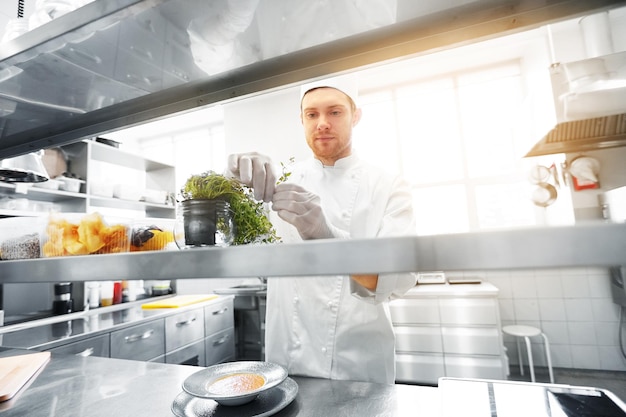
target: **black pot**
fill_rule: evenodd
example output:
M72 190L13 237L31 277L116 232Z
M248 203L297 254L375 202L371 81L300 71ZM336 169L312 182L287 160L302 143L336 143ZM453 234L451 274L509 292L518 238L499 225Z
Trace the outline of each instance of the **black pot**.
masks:
M214 246L218 243L223 243L224 239L224 235L232 233L232 218L229 203L223 200L217 199L194 199L183 201L181 204L184 228L185 246Z

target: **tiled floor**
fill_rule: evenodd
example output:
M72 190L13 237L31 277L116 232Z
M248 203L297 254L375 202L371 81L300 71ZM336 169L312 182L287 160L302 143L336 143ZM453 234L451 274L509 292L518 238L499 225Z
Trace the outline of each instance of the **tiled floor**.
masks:
M555 383L572 385L593 387L606 389L612 392L619 397L622 401L626 402L626 372L583 370L575 370L571 369L555 368L554 373ZM511 370L510 380L523 381L530 381L530 376L527 368L524 376L519 375L519 368L512 365ZM535 368L536 382L549 383L549 376L547 368Z

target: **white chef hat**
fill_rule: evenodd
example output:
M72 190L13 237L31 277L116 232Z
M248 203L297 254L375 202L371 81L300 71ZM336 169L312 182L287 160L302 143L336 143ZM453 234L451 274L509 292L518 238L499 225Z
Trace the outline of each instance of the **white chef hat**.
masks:
M304 95L312 89L326 87L334 88L346 94L356 103L358 98L358 83L355 76L348 75L346 76L340 76L318 80L302 85L300 91L300 102L302 102Z

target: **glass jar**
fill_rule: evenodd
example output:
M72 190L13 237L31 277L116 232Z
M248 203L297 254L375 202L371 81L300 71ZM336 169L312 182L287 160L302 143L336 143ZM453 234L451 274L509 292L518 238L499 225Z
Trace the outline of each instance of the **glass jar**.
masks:
M217 199L192 199L181 202L179 207L175 233L177 246L182 249L186 248L210 246L229 246L232 242L234 238L234 226L231 209L229 203L223 200Z

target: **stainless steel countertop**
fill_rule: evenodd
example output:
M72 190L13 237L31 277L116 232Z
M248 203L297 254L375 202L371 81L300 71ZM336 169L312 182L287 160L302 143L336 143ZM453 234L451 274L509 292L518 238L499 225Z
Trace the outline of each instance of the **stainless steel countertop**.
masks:
M77 313L54 317L54 323L49 320L40 320L24 323L27 327L22 328L20 325L0 327L0 345L7 347L42 350L46 350L93 336L171 315L217 303L233 296L223 295L215 299L177 308L151 309L142 309L141 304L155 300L148 299L137 302L117 305L112 308L105 307ZM157 299L164 299L169 297L160 297Z
M11 400L0 404L0 413L4 417L54 417L145 416L156 417L173 415L170 409L173 400L182 390L181 385L186 377L201 369L197 367L93 357L82 357L52 354L51 360L35 378ZM436 388L404 385L391 385L297 377L292 377L299 385L298 395L292 403L274 416L280 417L337 416L437 416L439 404ZM21 350L8 350L0 348L0 358L29 352Z

